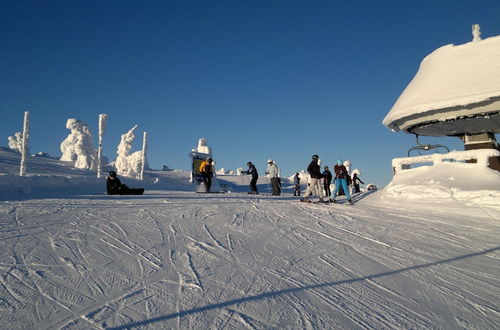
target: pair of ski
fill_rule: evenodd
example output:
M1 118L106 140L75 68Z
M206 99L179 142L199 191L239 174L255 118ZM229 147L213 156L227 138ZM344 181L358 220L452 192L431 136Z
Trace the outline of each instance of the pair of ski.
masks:
M347 201L343 203L339 203L338 201L314 201L302 199L299 200L299 201L304 203L315 204L344 204L353 205L355 204L351 201Z

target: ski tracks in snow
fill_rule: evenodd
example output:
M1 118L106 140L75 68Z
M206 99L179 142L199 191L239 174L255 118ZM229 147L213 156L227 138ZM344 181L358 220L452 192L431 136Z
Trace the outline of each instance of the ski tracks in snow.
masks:
M36 200L0 204L0 326L29 328L106 328L121 327L251 329L274 328L431 328L437 324L466 327L468 321L485 328L492 327L500 312L494 302L498 288L498 263L478 272L473 263L451 258L485 248L469 225L449 228L444 220L423 221L400 214L387 217L387 213L358 203L354 206L301 204L285 199L237 194L205 197L192 193L158 192L159 197L101 198L58 200ZM466 276L473 283L482 282L479 289L473 285L461 288L454 285L453 278ZM432 243L440 240L450 247L451 252L432 250ZM495 243L495 224L490 224L491 233L481 237ZM412 232L403 232L398 224L403 221ZM479 257L495 260L495 251ZM461 316L459 304L465 304L466 314Z

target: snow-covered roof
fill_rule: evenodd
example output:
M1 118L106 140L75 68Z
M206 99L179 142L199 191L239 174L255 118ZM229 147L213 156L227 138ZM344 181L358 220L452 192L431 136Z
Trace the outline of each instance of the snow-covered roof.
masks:
M448 121L440 130L449 132L434 132L430 130L415 133L427 135L450 135L462 133L469 128L460 126L470 126L471 120L465 124L461 119L469 119L473 117L482 116L482 122L478 126L491 132L500 132L500 115L494 115L500 113L500 35L486 39L461 45L446 45L434 51L423 60L417 73L384 119L383 124L396 131L401 130L411 132L414 127L424 124L428 125ZM490 114L489 118L485 118L484 114ZM478 130L471 125L470 130ZM492 123L491 116L495 117Z

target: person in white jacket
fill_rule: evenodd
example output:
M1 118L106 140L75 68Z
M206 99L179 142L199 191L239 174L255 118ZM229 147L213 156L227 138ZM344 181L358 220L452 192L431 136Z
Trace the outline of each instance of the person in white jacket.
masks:
M265 173L269 175L271 183L272 189L272 195L274 196L278 196L282 193L281 192L279 181L279 172L278 168L272 159L268 159L268 165L267 169Z

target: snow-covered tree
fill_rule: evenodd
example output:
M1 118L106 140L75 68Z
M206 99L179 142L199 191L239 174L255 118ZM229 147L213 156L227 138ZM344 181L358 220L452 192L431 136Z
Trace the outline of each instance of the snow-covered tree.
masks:
M96 151L93 146L92 135L87 124L77 119L68 119L66 125L67 130L68 129L72 131L62 143L61 142L60 148L62 152L61 160L64 161L74 162L74 167L85 169L95 169L96 163Z
M477 42L481 40L481 36L480 27L478 24L476 24L472 25L473 42Z
M208 145L208 140L205 138L200 138L198 142L198 146L196 150L197 152L212 155L212 151L210 147Z
M135 138L135 131L137 128L137 124L126 133L121 135L121 140L118 146L117 151L117 157L114 164L118 174L131 177L139 178L141 173L142 165L142 159L143 157L142 150L131 153L132 145ZM145 168L149 168L148 167L147 159L145 157Z
M20 132L16 132L13 136L9 136L8 138L8 142L9 148L17 152L21 152L22 150L22 133Z

